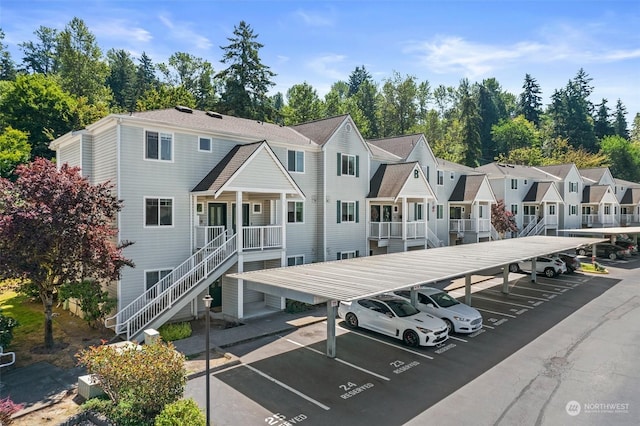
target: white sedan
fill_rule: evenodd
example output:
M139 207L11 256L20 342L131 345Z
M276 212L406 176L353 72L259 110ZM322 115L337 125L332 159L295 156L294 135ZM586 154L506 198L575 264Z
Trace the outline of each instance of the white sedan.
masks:
M566 264L561 260L548 257L536 257L536 272L544 273L545 276L551 278L567 271ZM532 260L528 260L517 263L509 264L509 272L532 272Z
M447 325L440 319L426 313L421 312L403 298L392 295L384 295L376 297L365 298L350 302L340 302L338 313L339 317L345 320L348 325L353 328L361 327L387 335L402 340L407 346L434 346L447 340L448 336Z
M417 290L417 303L416 307L421 311L431 314L444 320L448 328L448 332L471 333L481 329L483 321L481 314L474 308L460 302L442 290L428 287L424 287ZM406 290L393 292L409 301L410 299L410 291Z

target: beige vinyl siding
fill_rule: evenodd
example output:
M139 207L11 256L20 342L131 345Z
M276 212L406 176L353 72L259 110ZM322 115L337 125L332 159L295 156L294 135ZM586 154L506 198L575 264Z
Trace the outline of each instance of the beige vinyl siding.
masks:
M418 178L414 178L414 172L408 177L408 178L403 188L401 195L407 197L417 197L417 198L430 196L425 182L421 174Z
M81 140L77 140L64 146L60 148L59 153L58 160L60 164L67 164L73 167L81 167Z
M273 158L269 155L267 151L263 149L252 160L249 167L245 167L229 184L235 188L240 187L258 189L264 188L267 189L274 189L285 190L290 188L290 184L287 179L284 173L276 169L276 165Z

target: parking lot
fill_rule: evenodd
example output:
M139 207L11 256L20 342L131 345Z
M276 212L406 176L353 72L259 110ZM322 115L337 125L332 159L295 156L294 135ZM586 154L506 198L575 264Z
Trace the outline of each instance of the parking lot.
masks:
M577 273L551 278L538 276L534 284L528 275L511 274L509 295L501 294L502 278L498 277L474 285L472 305L483 314L484 328L470 335L452 334L447 342L432 348L408 348L397 340L361 329L351 330L338 320L336 359L326 357L326 324L317 324L305 327L285 336L273 336L227 349L241 358L242 363L236 367L213 374L211 383L213 424L251 424L288 425L301 423L311 425L344 424L372 424L401 425L409 421L499 363L617 284L620 280L608 275L591 275ZM186 396L193 396L200 406L204 406L204 376L189 382ZM633 268L638 261L637 256L630 259L600 262L606 267ZM464 300L464 288L450 292L460 300Z

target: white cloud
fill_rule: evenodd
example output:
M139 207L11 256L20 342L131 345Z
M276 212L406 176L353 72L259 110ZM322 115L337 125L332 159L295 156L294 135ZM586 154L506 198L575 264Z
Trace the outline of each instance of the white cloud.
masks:
M323 14L319 12L313 12L298 10L294 14L295 17L298 18L308 26L317 27L328 27L334 25L334 19Z
M120 40L131 41L141 43L147 43L153 39L152 33L142 28L137 27L131 23L121 19L117 19L115 20L103 21L93 24L91 28L94 33L99 37L108 38L114 40Z
M166 38L177 40L183 43L187 43L197 50L206 51L210 49L214 44L206 37L199 34L191 28L192 24L187 22L173 21L166 15L159 15L158 18L167 29L169 30ZM181 49L188 52L191 48L185 47Z
M310 69L315 73L325 78L330 78L334 80L341 80L345 79L345 74L336 66L343 64L346 57L345 55L331 54L317 57L307 62L306 67Z

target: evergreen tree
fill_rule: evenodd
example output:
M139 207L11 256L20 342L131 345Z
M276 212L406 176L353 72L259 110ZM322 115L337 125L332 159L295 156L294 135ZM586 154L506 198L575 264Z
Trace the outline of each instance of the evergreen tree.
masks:
M200 109L208 109L213 108L215 101L215 94L213 80L213 66L207 61L185 52L175 52L169 59L168 64L159 64L158 68L163 75L167 84L174 87L181 86L192 95L196 101L196 107Z
M343 81L336 81L331 87L330 91L325 96L324 102L325 104L325 113L327 117L331 117L341 115L346 113L346 102L348 97L349 87L347 83Z
M517 113L524 115L525 119L533 123L537 126L540 122L540 116L542 113L542 101L541 90L535 78L531 77L531 74L526 74L523 86L523 91L518 98L517 109Z
M597 113L595 118L594 127L594 132L597 139L600 140L605 137L614 134L614 129L610 122L610 116L609 109L606 104L608 103L607 99L603 98L601 103L597 105Z
M138 64L136 68L134 95L135 99L139 99L145 93L153 88L159 88L160 83L155 73L155 67L152 61L144 51L138 60Z
M221 108L224 112L244 118L254 119L263 121L273 116L273 110L267 92L275 84L272 80L276 75L270 68L262 63L259 56L259 50L264 46L257 41L258 34L254 34L253 30L245 21L241 21L239 25L234 28L234 37L228 38L229 45L221 47L223 54L221 62L230 66L218 74L224 85L224 92L222 93Z
M56 52L58 40L58 30L49 27L41 26L34 32L37 39L36 43L29 41L19 44L24 54L23 61L23 65L27 72L46 74L52 74L57 72L57 67Z
M135 93L136 67L130 54L126 51L121 49L119 50L112 49L107 52L107 56L109 64L110 72L106 80L106 84L111 90L113 94L113 104L116 109L122 111L134 111L136 100Z
M363 122L356 122L356 123L364 138L375 138L379 137L379 129L377 115L378 108L377 110L378 101L377 88L374 82L369 80L364 80L360 85L358 90L352 98L354 99L358 108L362 113L362 119L366 122L365 126Z
M636 113L636 114L633 121L630 136L630 140L633 142L640 143L640 113Z
M627 128L626 115L627 112L625 107L622 103L620 99L618 99L616 105L614 116L613 128L614 134L615 134L625 139L629 139L629 133Z
M482 163L492 162L496 156L498 152L496 145L492 139L492 128L502 120L507 118L506 110L503 99L501 96L502 90L498 82L494 78L483 80L482 84L476 85L477 91L480 120L480 132L482 151Z
M461 127L461 131L460 135L462 144L465 148L464 155L464 164L470 167L476 167L480 165L480 161L482 154L482 146L480 133L481 121L477 100L472 91L470 83L467 79L463 79L460 84L458 91L458 110Z
M102 52L93 35L82 20L76 17L70 22L60 34L58 38L57 52L59 67L58 71L63 89L76 97L86 97L91 104L108 100L108 91L104 85L109 72L107 64L102 59Z
M15 64L11 57L10 53L7 49L7 47L2 41L5 36L4 32L0 28L0 80L14 80L17 74Z
M318 96L316 90L309 84L305 82L292 86L287 92L287 105L283 109L283 113L285 120L285 125L294 125L322 118L323 114L323 107L322 102Z
M350 74L348 83L349 89L348 96L352 96L357 93L362 83L366 81L370 81L372 78L370 74L366 70L364 64L361 68L356 66L355 70Z

